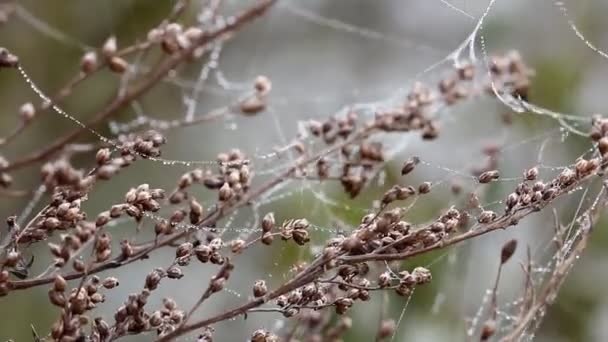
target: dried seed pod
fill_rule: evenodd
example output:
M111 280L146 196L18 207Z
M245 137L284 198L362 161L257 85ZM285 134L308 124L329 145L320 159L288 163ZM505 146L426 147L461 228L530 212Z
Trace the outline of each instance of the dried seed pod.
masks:
M179 258L191 255L191 254L193 250L193 244L189 242L185 242L185 243L180 244L176 250L176 258Z
M97 67L98 63L97 59L97 55L94 51L90 51L85 53L81 59L81 62L80 67L82 72L86 74L89 74L94 71Z
M274 229L275 225L275 221L274 214L271 212L265 215L262 221L262 228L263 232L269 232Z
M486 321L482 327L480 339L482 341L486 341L494 335L496 331L496 321L492 319L490 319Z
M263 244L267 245L271 245L274 239L274 237L271 232L267 232L262 235L262 239L261 240Z
M377 340L380 340L388 338L392 336L395 332L396 328L396 324L394 320L392 319L385 319L384 321L383 319L378 330L377 336Z
M223 202L227 201L233 197L233 191L228 183L224 183L219 190L218 194L219 200Z
M259 75L261 76L257 76L254 83L254 87L256 91L259 94L263 96L269 93L272 87L272 84L269 78L265 76Z
M110 220L111 219L109 211L105 211L101 213L100 213L97 218L95 223L97 227L100 227L106 225Z
M110 36L105 42L101 50L103 56L108 59L112 57L116 54L117 50L117 41L115 36Z
M240 239L235 239L230 242L230 248L232 252L236 254L240 254L242 251L246 243L244 240Z
M262 98L258 96L251 96L241 101L240 105L240 109L243 114L250 115L256 114L266 109L266 101Z
M19 61L18 57L10 53L6 48L0 47L0 68L14 68L18 66L19 65Z
M491 181L499 178L499 171L497 170L492 170L484 172L483 173L479 175L478 179L479 183L484 184L491 182Z
M604 158L608 152L608 137L602 137L598 142L598 148L600 152L600 153Z
M517 204L519 200L519 196L515 193L511 193L507 198L505 204L508 212L517 205Z
M102 286L107 289L111 289L119 285L119 282L117 278L113 277L109 277L105 279L104 279L102 283Z
M497 214L492 211L488 210L483 210L478 219L478 222L484 224L490 223L495 220Z
M108 65L111 71L121 74L125 72L129 66L127 61L122 58L116 56L109 58Z
M29 102L22 105L19 110L19 115L22 121L27 122L31 121L34 117L36 115L36 111L34 105Z
M416 166L420 161L419 157L415 156L410 158L403 164L401 171L401 175L406 175L413 171Z
M181 269L177 266L173 266L168 269L167 270L167 277L171 279L179 279L183 277L183 273Z
M254 297L260 297L264 296L267 292L267 288L266 283L262 280L258 280L254 282L253 291Z
M512 256L516 250L517 244L517 240L513 239L504 244L501 250L501 264L505 264Z
M56 275L54 279L53 288L54 291L60 292L64 292L67 286L67 283L65 279L60 275Z
M429 193L431 189L431 185L433 185L429 182L424 182L419 186L418 191L421 194L425 194Z
M106 164L110 161L111 157L111 151L107 148L102 148L97 151L96 156L96 161L99 166Z
M537 167L533 167L525 172L524 176L526 180L531 181L533 181L537 179L539 172L539 171Z
M226 279L221 277L219 278L213 279L210 284L210 289L212 293L215 293L220 291L223 290L226 280Z

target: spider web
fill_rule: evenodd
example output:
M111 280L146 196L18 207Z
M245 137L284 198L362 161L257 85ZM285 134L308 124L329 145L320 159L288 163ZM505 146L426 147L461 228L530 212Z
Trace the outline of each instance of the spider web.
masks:
M397 76L398 82L378 86L375 82L351 89L339 88L328 93L282 90L272 97L265 115L268 133L261 146L247 152L259 178L271 177L294 163L296 157L290 147L292 135L301 133L307 119L323 119L331 115L343 115L353 110L365 117L399 102L417 80L431 84L442 77L450 67L468 61L489 72L488 38L484 26L494 12L494 8L503 1L491 0L479 15L455 1L437 0L431 13L449 15L453 21L468 27L461 44L443 49L439 44L427 44L425 37L405 38L403 34L392 34L341 18L340 14L318 3L304 5L294 1L280 2L274 13L261 24L260 36L273 36L282 23L277 17L285 15L308 28L374 48L383 47L397 52L424 55L422 64L408 76ZM479 119L471 114L462 113L467 109L476 110L472 106L441 111L441 122L450 127L446 133L448 140L429 149L410 136L394 139L385 136L382 141L391 146L387 165L373 180L372 184L382 187L393 183L395 169L406 156L421 150L421 172L433 184L432 201L445 208L462 200L451 196L448 202L440 203L440 198L449 193L454 180L460 182L467 191L486 192L476 185L476 180L470 173L471 161L483 160L483 153L469 148L490 140L501 145L497 162L505 175L494 186L507 195L522 178L521 171L533 165L539 166L543 178L548 179L570 165L574 159L559 157L563 146L571 141L578 142L589 125L589 116L559 112L503 93L492 87L499 101L513 112L551 120L545 132L525 135L512 127L502 127L497 116L480 119L488 127L472 133L466 143L457 141L458 130L467 130L467 121ZM232 42L219 42L208 49L197 73L183 72L166 79L163 86L180 94L182 118L157 113L140 101L132 102L133 119L110 122L109 130L112 135L105 135L89 127L59 106L53 105L54 111L74 124L85 128L100 141L116 146L115 136L145 127L166 129L196 118L201 113L221 115L220 130L227 135L245 132L252 126L243 122L234 106L241 99L250 95L254 76L258 69L265 69L262 61L268 52L258 46L248 57L249 61L242 74L252 77L233 81L231 67L223 67L223 57ZM291 179L261 196L251 207L237 211L221 222L223 226L213 228L226 236L245 237L260 231L256 226L265 212L278 210L286 200L302 210L312 205L310 219L316 232L309 254L314 255L326 238L356 226L356 218L376 210L374 203L368 200L346 201L333 186L305 178ZM61 44L86 51L91 47L38 18L21 6L17 6L18 17L39 32ZM532 248L535 261L532 278L538 286L550 272L560 254L551 244L552 237L545 236ZM569 249L579 234L575 223L589 207L595 204L601 193L594 188L584 187L573 191L577 208L570 220L565 247ZM468 250L485 242L478 242L455 247L426 264L432 271L444 264L453 265L461 259L468 263L464 278L476 280L473 261ZM559 10L571 31L586 47L604 59L608 56L584 35L572 18L566 2L557 1L552 4ZM196 159L150 158L162 167L184 171L191 167L213 167L217 163L212 157ZM488 289L484 295L468 301L479 307L477 311L466 310L472 324L466 332L471 335L478 333L491 293ZM290 273L279 263L292 251L283 245L274 255L271 267L263 269L269 278L287 279ZM497 313L505 333L516 316L519 299L502 303ZM404 331L408 320L407 309L416 304L416 297L405 300L396 318L399 324L396 337ZM429 313L435 314L448 304L452 291L443 284ZM504 205L501 194L482 194L482 208L500 210ZM50 100L23 69L19 69L24 78L42 101ZM422 198L408 205L408 212L428 212L424 205L429 199ZM25 209L20 218L23 222L42 198L39 194ZM133 74L146 72L151 66L138 62L132 65ZM246 298L249 288L228 289L238 299ZM433 218L437 212L425 215L413 215L420 225ZM200 27L210 26L202 7L198 15ZM305 145L316 150L324 148L310 137L305 139ZM275 322L263 324L279 330L283 328L282 319L278 317ZM592 155L595 151L590 145L578 152L581 157ZM214 201L201 194L195 194L205 198L204 207L211 207ZM216 137L219 147L228 146L223 138ZM208 108L207 102L224 103L215 108ZM456 271L445 271L441 277L450 278ZM445 151L447 147L454 158L445 158ZM158 216L147 215L150 221L160 220ZM261 322L255 320L247 326L253 327ZM295 260L308 257L301 252ZM412 7L424 12L424 5ZM249 284L252 279L234 282ZM518 230L528 230L525 222ZM184 224L183 229L197 229ZM286 117L285 112L296 112Z

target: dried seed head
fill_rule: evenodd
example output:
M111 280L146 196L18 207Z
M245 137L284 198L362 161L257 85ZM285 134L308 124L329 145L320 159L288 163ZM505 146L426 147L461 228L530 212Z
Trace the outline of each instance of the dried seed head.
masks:
M401 175L406 175L413 171L417 164L419 164L420 160L417 156L416 156L409 158L403 165L401 171Z
M501 264L505 264L512 256L516 250L517 244L517 240L513 239L504 244L501 250Z
M492 170L490 171L486 171L479 175L478 179L479 183L484 184L491 182L491 181L499 178L499 171L497 170Z

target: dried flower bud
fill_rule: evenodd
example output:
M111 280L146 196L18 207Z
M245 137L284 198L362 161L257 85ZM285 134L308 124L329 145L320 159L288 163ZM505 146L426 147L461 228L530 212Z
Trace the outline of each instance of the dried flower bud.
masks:
M98 150L96 154L96 161L99 166L106 164L110 161L111 157L111 151L107 148L103 148L99 150Z
M177 266L171 266L167 271L167 277L171 279L179 279L183 277L183 273L181 269Z
M67 283L65 279L60 275L56 275L54 279L53 288L55 291L60 292L64 292L67 286Z
M258 96L251 96L241 101L240 105L240 109L243 114L251 115L256 114L266 109L266 101Z
M156 289L161 280L161 276L158 271L155 270L148 274L145 281L145 287L150 290L152 290Z
M602 137L598 142L598 148L602 156L606 156L606 155L608 152L608 137Z
M391 337L395 332L396 328L396 324L394 320L392 319L386 319L381 321L380 327L378 331L377 338L379 340L385 339Z
M409 158L403 165L401 171L401 175L406 175L413 171L415 167L420 161L420 159L416 156Z
M81 71L86 74L90 74L92 72L96 69L98 63L97 59L97 55L95 52L91 51L85 53L82 58L81 61L80 68L81 66Z
M262 221L262 228L263 232L269 232L274 229L275 224L275 220L274 215L271 211L271 213L267 213L264 217Z
M108 63L110 70L116 73L122 74L123 73L127 70L128 66L128 62L122 58L116 56L112 57L111 57Z
M10 53L6 48L0 47L0 68L13 68L18 66L19 62L19 61L18 57Z
M481 341L485 341L487 340L495 334L496 330L496 321L492 319L488 319L484 324L482 328L480 339Z
M113 277L109 277L105 279L104 279L102 283L102 286L107 289L111 289L119 285L119 282L117 278Z
M538 177L539 171L537 167L534 167L526 171L524 175L526 180L530 181L534 181Z
M497 170L490 170L492 171L487 171L482 173L478 178L479 183L484 184L491 182L491 181L499 178L499 171Z
M389 272L383 272L378 278L378 285L383 288L386 287L390 286L391 282L391 276Z
M251 342L267 342L267 337L269 333L262 329L261 329L254 331L254 332L251 337Z
M109 211L105 211L101 213L100 213L97 218L95 223L97 227L100 227L106 225L110 220L111 219Z
M238 254L242 252L242 250L246 244L244 240L240 239L235 239L230 242L230 247L232 252L236 254Z
M66 300L65 296L62 292L54 291L56 290L52 289L48 291L49 301L54 305L62 308L65 306Z
M36 113L34 105L29 102L22 105L19 110L19 114L22 121L27 122L31 121L34 117Z
M192 252L193 248L193 244L189 242L185 242L185 243L180 244L176 250L176 258L180 258L182 257L189 256Z
M264 296L267 292L267 288L266 283L262 280L258 280L254 282L253 291L254 297L260 297Z
M212 293L215 293L220 291L223 290L226 280L226 279L221 277L219 278L213 279L210 284L210 289Z
M264 76L257 76L254 83L255 90L261 95L263 96L269 93L271 89L272 85L270 80L268 77Z
M219 188L218 196L220 201L224 202L229 200L233 195L233 191L228 183L224 183L220 189Z
M517 240L513 239L504 244L501 250L501 264L505 264L512 256L516 250L517 244Z
M418 191L421 194L426 194L430 192L431 188L431 183L429 182L424 182L419 186Z
M420 284L424 284L430 282L432 278L431 272L427 269L423 267L417 267L412 271L411 275L416 283L420 285Z
M267 245L271 245L274 239L274 236L269 232L265 232L267 233L263 233L262 238L261 240L263 244Z
M496 213L495 213L492 211L488 210L484 210L480 215L478 218L478 222L484 224L491 223L496 217Z
M117 41L115 36L110 36L105 42L103 46L101 51L104 57L109 59L110 58L114 56L117 51Z

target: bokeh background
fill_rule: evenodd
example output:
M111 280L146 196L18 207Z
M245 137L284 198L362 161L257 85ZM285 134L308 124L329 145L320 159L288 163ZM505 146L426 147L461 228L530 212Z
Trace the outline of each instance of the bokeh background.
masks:
M212 161L217 153L238 147L251 156L262 156L294 139L302 119L322 119L355 104L365 116L399 98L416 80L432 85L451 70L448 62L423 72L452 52L469 35L489 3L485 0L453 0L449 2L476 18L472 19L439 0L307 0L281 0L269 14L247 27L224 45L216 69L211 71L197 100L197 115L231 104L248 89L256 75L267 75L273 82L269 111L254 117L232 115L212 123L170 131L164 156L171 159ZM517 261L524 261L526 244L532 250L540 278L552 254L553 218L549 212L531 216L515 229L494 233L451 249L409 261L401 267L429 266L433 273L433 284L417 289L411 299L375 294L373 302L357 305L350 313L355 323L346 341L372 341L383 301L388 315L401 320L395 341L466 340L466 320L474 317L495 277L499 257L497 252L504 241L516 237L522 246L506 269L499 291L505 316L516 313L509 303L521 293L522 273ZM498 166L506 176L518 177L525 168L541 163L541 175L548 178L591 146L586 140L569 135L553 120L527 112L513 116L513 125L506 127L500 117L510 109L491 98L474 100L441 112L442 131L438 140L428 144L414 135L386 141L399 151L383 173L386 185L405 181L397 176L400 163L410 155L420 155L425 162L420 172L407 179L407 185L429 180L442 182L429 197L417 202L407 219L419 223L437 216L441 209L464 199L449 197L449 183L459 180L468 191L476 188L463 174L485 159L480 148L490 143L503 147ZM174 1L124 0L91 1L79 0L49 1L18 1L21 8L0 27L0 44L20 57L21 64L41 89L52 94L77 72L82 52L102 45L109 35L117 35L120 47L140 39L170 11ZM608 60L592 50L572 31L567 19L552 1L496 0L482 31L487 49L491 54L517 49L535 72L530 101L553 110L580 115L605 111L605 81L608 75ZM602 223L595 230L590 247L569 278L536 334L538 341L608 341L608 290L608 232ZM356 200L347 199L337 186L294 181L280 192L286 195L259 206L260 215L273 210L279 220L305 216L319 228L312 238L315 244L356 222L370 209L381 190L366 191ZM288 276L290 267L311 254L277 242L272 248L256 248L239 261L227 293L208 302L197 315L203 317L246 300L254 279L263 278L275 286ZM31 324L41 334L46 334L58 311L47 302L47 288L41 287L0 298L0 340L31 341ZM167 119L182 117L187 110L183 99L191 95L203 64L196 64L183 69L139 100L139 108L129 108L114 118L118 122L130 122L140 110L148 117ZM93 216L121 199L129 188L143 182L170 190L187 167L138 162L106 185L95 189L85 207ZM120 79L108 72L102 72L77 89L61 107L74 116L85 120L114 96ZM140 291L146 273L170 260L171 251L160 252L148 260L105 274L119 277L121 284L96 311L111 322L114 310L132 293ZM0 70L0 135L6 135L18 122L18 108L24 102L41 102L14 70ZM50 111L0 153L9 160L35 149L74 127L73 123ZM600 1L566 1L570 17L594 45L608 49L608 3ZM170 296L187 309L206 285L211 267L192 264L180 282L164 281L149 305L158 306L163 296ZM281 332L283 322L278 314L257 314L216 325L217 341L244 341L259 327ZM503 181L480 193L487 208L501 208L497 202L512 190L516 182ZM590 200L580 190L555 205L562 220L567 225L582 198L584 204ZM260 178L271 177L275 168L289 162L288 154L277 158L253 158ZM38 166L14 173L16 189L35 189L38 184ZM30 198L0 197L0 217L19 214ZM244 209L228 222L223 222L228 228L251 227L252 210ZM32 273L44 270L49 253L42 243L34 249L36 257ZM223 0L221 13L231 13L253 2L246 0ZM111 228L115 241L133 234L134 225L126 224ZM183 21L194 23L204 0L192 1ZM214 197L201 188L197 197L210 204ZM104 135L112 135L109 125L93 127ZM90 163L91 154L75 159L83 167ZM81 142L95 141L91 134L82 137ZM147 341L151 335L126 340Z

